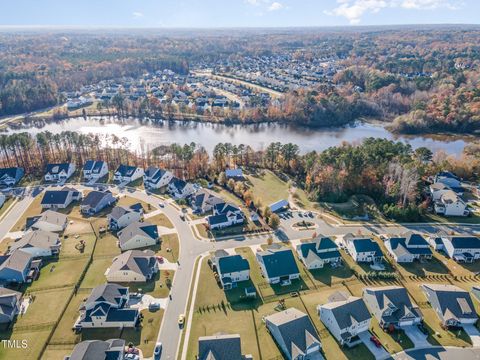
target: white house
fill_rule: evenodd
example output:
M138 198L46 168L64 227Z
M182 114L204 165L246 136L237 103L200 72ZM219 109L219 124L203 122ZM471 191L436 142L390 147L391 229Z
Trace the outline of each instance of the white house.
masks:
M16 250L20 249L28 253L33 257L45 257L54 255L59 253L61 245L58 233L49 232L41 230L36 230L34 231L29 231L20 239L11 244L9 250L9 254L13 253Z
M292 250L285 248L270 248L268 250L256 253L256 259L259 264L263 274L268 283L273 284L290 285L291 281L299 278L300 276L299 271Z
M107 215L107 219L109 226L110 230L118 230L124 228L129 225L142 219L144 210L140 204L134 204L129 207L121 206L117 206L113 208L111 214Z
M168 186L168 189L171 196L175 199L184 199L191 195L192 195L198 190L198 186L196 186L196 185L174 177L175 178L172 178Z
M214 261L220 280L224 289L227 290L237 287L238 282L247 281L250 279L250 270L248 261L241 256L237 254L238 255L220 256L215 258Z
M219 204L224 203L224 200L217 196L213 193L205 189L201 189L191 196L190 202L193 212L197 214L203 214L212 211L215 205Z
M144 183L145 187L152 189L159 189L165 187L170 183L173 178L173 174L170 171L154 167L150 167L145 170L144 176Z
M284 356L289 360L315 359L319 358L321 350L321 343L318 335L308 315L294 308L289 309L264 317L265 324L270 333L281 350Z
M126 165L121 164L117 169L114 174L114 181L121 183L129 183L134 181L143 177L144 173L144 169L139 167Z
M406 234L398 236L392 236L385 241L385 246L390 256L398 263L404 263L413 262L414 260L431 259L432 255L428 241L419 234L415 234L411 232L406 233Z
M310 241L301 243L296 246L296 250L298 257L306 267L307 269L311 270L321 268L323 268L325 264L338 264L341 260L341 256L338 250L338 248L334 241L327 237L321 236L317 236L316 238Z
M74 188L65 187L61 190L49 190L45 192L43 197L41 203L42 208L47 209L55 209L66 208L74 201L79 201L82 197L82 193Z
M75 164L71 163L61 163L57 164L47 164L46 172L44 177L46 182L64 182L74 174L75 170Z
M434 209L437 214L448 216L468 216L469 212L467 209L467 205L454 191L450 190L445 192L440 196L439 200L434 203Z
M443 250L447 253L449 257L458 262L465 262L470 263L476 260L480 259L480 238L472 236L451 236L443 235L441 237L443 244Z
M158 244L160 237L159 239L158 229L156 225L151 224L147 222L133 222L118 232L118 241L120 249L123 251L141 248L151 246Z
M344 235L344 242L349 253L356 262L370 262L377 263L382 261L383 256L381 250L379 246L376 242L369 238L357 237L351 234Z
M87 160L85 164L84 165L83 170L84 180L89 181L93 180L97 181L102 178L108 174L108 165L107 163L103 161Z
M159 271L158 262L155 253L150 250L129 250L119 255L114 258L112 264L105 274L108 281L111 282L146 282L154 278L155 274Z
M433 201L439 201L442 195L452 190L449 186L444 184L445 183L438 182L440 183L435 183L429 186L430 193Z
M371 315L365 303L362 298L349 296L343 293L337 292L330 298L330 302L326 304L317 306L317 309L320 319L337 341L342 345L352 347L362 342L358 335L369 331L371 320Z
M208 224L211 230L224 228L236 225L243 224L245 220L244 214L240 208L233 204L229 203L222 202L217 204L213 206L213 215L207 217Z

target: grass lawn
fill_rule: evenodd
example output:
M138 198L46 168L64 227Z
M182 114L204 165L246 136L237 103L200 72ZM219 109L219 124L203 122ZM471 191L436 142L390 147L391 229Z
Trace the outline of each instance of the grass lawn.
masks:
M240 207L245 205L242 200L230 192L223 188L219 186L214 186L213 190L218 196L222 198L226 201L234 204Z
M171 229L175 228L174 227L172 223L165 214L159 214L144 220L147 222L149 222L153 224Z
M418 276L422 277L425 276L444 275L448 274L448 268L440 261L434 257L430 260L426 261L415 261L411 263L397 263L396 268L405 276Z
M83 280L81 284L81 288L93 288L106 282L106 277L103 275L110 266L112 262L113 256L112 258L108 258L94 259L89 267Z
M425 215L425 221L428 222L449 223L457 223L476 224L480 224L480 217L479 215L474 213L470 216L464 217L439 216L441 215L433 214L430 213Z
M177 262L179 255L179 240L177 234L167 234L161 236L161 242L159 248L156 253L162 256L171 262ZM171 251L167 251L168 248Z
M65 356L69 355L73 352L74 345L69 346L67 345L58 346L53 346L49 345L44 353L42 357L42 359L47 360L64 360Z
M61 241L62 243L60 253L60 258L66 257L79 256L85 256L90 254L93 250L93 246L95 242L95 235L92 233L88 234L83 234L78 237L67 235L67 239L65 236L61 237ZM80 240L84 240L85 246L82 252L75 248L80 242Z
M213 234L208 230L205 224L196 224L195 226L198 232L202 237L210 239L213 238Z
M32 292L36 289L42 289L59 286L73 286L78 280L81 274L87 265L88 260L85 256L84 258L63 260L62 259L49 261L48 263L44 263L40 271L40 276L38 280L33 282L31 286L27 289Z
M128 286L130 292L138 292L140 288L143 293L148 294L156 298L163 298L167 297L169 293L169 289L166 284L167 284L167 279L173 280L174 274L175 272L171 270L161 270L155 277L154 281L150 281L146 283L138 282L140 283L118 283L123 286Z
M144 317L141 328L138 329L126 328L122 330L116 328L102 329L86 329L82 331L81 336L82 341L92 339L105 340L113 338L121 338L125 340L126 344L131 343L142 350L144 357L151 357L153 354L153 350L155 346L158 333L163 316L163 310L152 312L145 310L142 313Z
M334 284L339 283L346 280L352 279L354 276L353 272L343 260L343 266L333 267L327 264L322 269L318 269L310 270L311 277L316 284L322 286L326 285L331 286Z
M112 258L120 254L121 250L117 244L118 239L114 235L110 233L106 233L100 237L97 241L95 249L94 258L100 257L111 256Z
M14 203L15 199L14 197L9 197L2 206L0 210L0 218L2 217L4 213L8 210L10 206Z
M18 219L17 223L12 227L11 232L21 231L21 230L25 229L26 222L26 218L39 215L42 211L41 205L41 201L43 197L43 192L36 197L27 209Z
M34 359L38 358L43 347L50 333L51 327L39 330L27 330L19 332L14 330L13 332L0 332L0 340L5 340L9 339L16 340L26 340L28 345L26 349L8 348L0 346L0 360L23 359ZM56 358L59 360L63 360L63 358Z
M449 258L442 253L434 251L433 254L435 258L447 267L454 276L466 276L468 277L473 276L480 271L480 261L476 261L470 264L462 263L458 263L452 259Z
M52 337L51 342L52 344L59 343L68 343L75 344L81 340L81 336L73 331L72 328L79 315L79 308L84 299L88 297L91 291L84 291L81 289L72 299L68 306L55 331Z
M277 201L284 199L288 199L289 195L288 191L289 187L288 183L283 181L279 178L271 171L265 170L263 176L261 175L257 176L249 175L248 180L252 183L253 187L252 190L254 195L260 198L264 206L267 206Z
M153 210L151 206L145 202L142 201L124 194L122 196L121 194L117 203L117 206L124 206L128 207L134 204L140 203L144 209L144 213L148 213L152 211Z

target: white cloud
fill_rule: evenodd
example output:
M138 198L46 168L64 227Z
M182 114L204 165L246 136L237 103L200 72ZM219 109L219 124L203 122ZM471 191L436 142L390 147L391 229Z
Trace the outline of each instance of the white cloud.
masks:
M284 5L278 2L274 2L272 3L271 3L268 9L270 11L275 11L280 10L284 8Z
M141 12L133 12L132 14L134 18L140 18L144 16L145 15Z
M331 10L325 11L327 15L345 17L352 24L357 24L361 22L361 18L366 13L377 13L383 9L388 8L393 8L414 9L418 10L423 9L436 9L440 8L457 9L462 5L461 0L337 0L338 6Z

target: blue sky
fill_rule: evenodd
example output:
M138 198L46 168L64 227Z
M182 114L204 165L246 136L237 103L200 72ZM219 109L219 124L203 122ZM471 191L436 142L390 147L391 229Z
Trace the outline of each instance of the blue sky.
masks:
M383 25L395 24L460 23L477 24L480 20L480 0L474 0L74 0L0 0L0 26L67 26L90 27L95 26L118 27L276 27L303 26Z

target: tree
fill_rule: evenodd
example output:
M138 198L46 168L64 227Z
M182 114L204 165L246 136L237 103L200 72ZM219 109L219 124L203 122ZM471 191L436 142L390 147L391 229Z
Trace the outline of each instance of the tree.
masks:
M278 229L278 228L280 224L280 219L278 215L276 214L271 214L269 217L268 223L270 227L274 230Z

